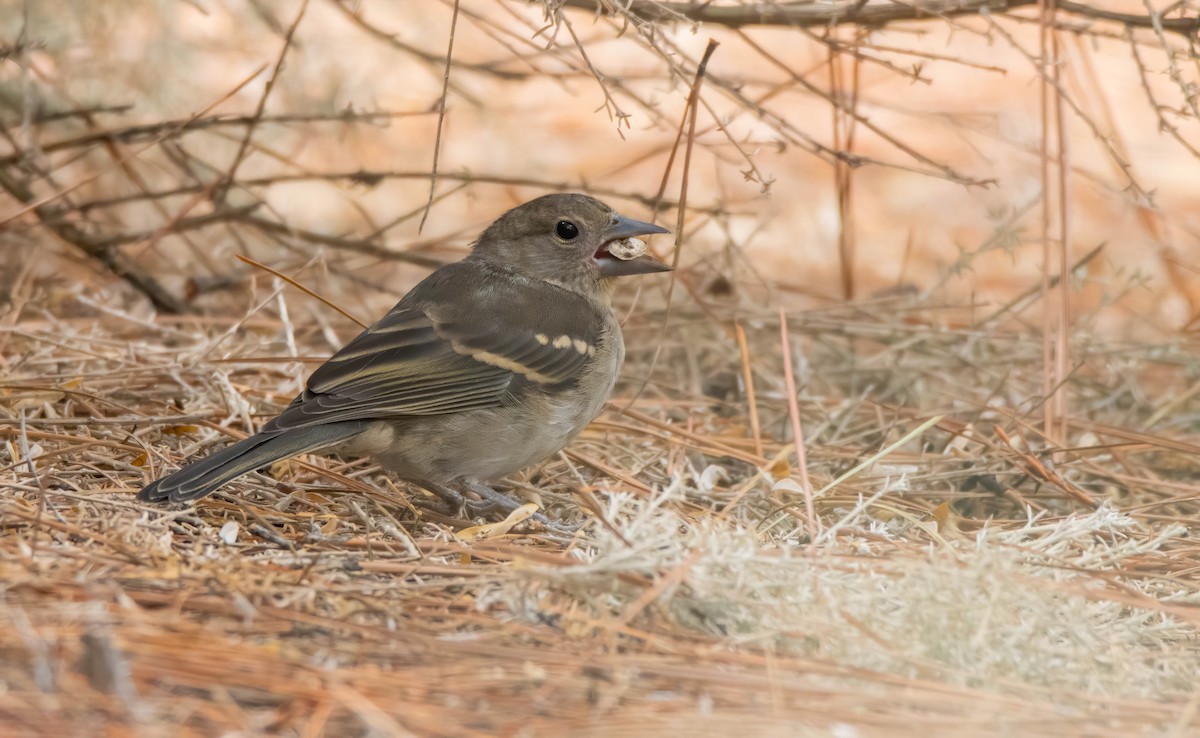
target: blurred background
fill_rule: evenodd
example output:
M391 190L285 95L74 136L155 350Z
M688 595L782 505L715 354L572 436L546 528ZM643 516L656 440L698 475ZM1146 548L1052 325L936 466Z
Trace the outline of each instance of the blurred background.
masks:
M185 312L219 310L263 273L232 258L237 253L271 265L365 318L377 316L437 262L456 259L484 226L505 209L549 190L587 190L634 216L676 224L684 146L663 182L699 60L711 38L720 43L708 66L695 125L681 258L692 294L711 286L737 309L818 306L902 291L945 302L945 321L971 322L1058 273L1057 261L1043 266L1043 226L1056 261L1066 216L1066 254L1072 265L1072 323L1124 336L1178 336L1197 315L1200 230L1200 140L1194 36L1155 27L1141 3L1113 2L1059 14L1058 69L1065 147L1055 144L1054 98L1043 121L1037 6L863 26L833 6L793 4L819 20L801 25L762 4L724 3L728 18L698 15L708 4L634 2L630 14L604 12L629 3L483 0L413 2L220 0L8 1L0 5L0 136L2 287L126 293L132 305L152 293L160 309ZM1040 195L1044 159L1052 188L1044 221ZM1063 205L1055 166L1068 169ZM1039 323L1038 309L1014 317ZM420 228L432 184L434 202ZM300 309L329 312L310 300Z

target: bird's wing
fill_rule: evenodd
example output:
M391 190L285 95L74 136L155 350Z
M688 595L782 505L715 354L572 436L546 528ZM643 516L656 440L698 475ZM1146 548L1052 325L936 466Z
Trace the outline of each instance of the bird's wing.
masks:
M305 391L281 414L264 427L264 431L283 430L339 421L444 414L499 405L514 378L521 377L539 385L554 386L571 380L594 355L604 327L603 315L584 299L545 283L532 283L470 264L458 263L438 270L380 320L347 344L309 377Z

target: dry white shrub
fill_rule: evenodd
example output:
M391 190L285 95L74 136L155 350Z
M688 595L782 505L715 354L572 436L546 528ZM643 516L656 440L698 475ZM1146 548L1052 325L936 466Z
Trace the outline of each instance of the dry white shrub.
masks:
M547 612L557 613L566 630L638 617L638 627L653 629L653 617L668 618L672 626L706 632L728 642L754 643L785 653L907 677L924 676L967 687L1023 692L1051 689L1061 694L1167 697L1191 694L1200 672L1199 634L1193 625L1171 617L1159 604L1163 600L1196 602L1197 598L1167 580L1153 584L1158 601L1139 597L1136 583L1110 584L1104 575L1132 557L1155 556L1169 539L1182 533L1176 525L1148 537L1127 517L1108 508L1042 526L1033 520L1022 531L986 531L919 551L894 549L888 554L846 537L813 553L789 543L704 519L689 523L662 504L683 487L680 483L649 501L614 495L608 513L629 545L608 530L596 529L594 548L574 550L579 563L566 567L527 566L519 579L498 583L479 598L481 608L501 603L519 618L545 622ZM641 607L646 587L631 585L629 575L655 581L673 580L648 607Z

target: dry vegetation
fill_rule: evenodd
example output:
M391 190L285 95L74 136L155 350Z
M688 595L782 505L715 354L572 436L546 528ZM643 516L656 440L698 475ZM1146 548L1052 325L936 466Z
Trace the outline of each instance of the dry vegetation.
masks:
M1196 253L1200 238L1198 5L1031 3L712 3L593 1L346 2L0 0L0 735L834 736L1185 736L1200 733L1200 552L1189 533L1200 519ZM522 524L474 530L363 460L306 456L243 479L193 508L155 509L132 500L144 481L251 431L293 397L307 372L432 267L458 257L481 226L507 206L555 189L580 189L678 228L675 275L621 292L629 354L624 379L606 413L564 454L508 483L556 519L584 525L572 536ZM697 68L710 39L720 41L702 77Z

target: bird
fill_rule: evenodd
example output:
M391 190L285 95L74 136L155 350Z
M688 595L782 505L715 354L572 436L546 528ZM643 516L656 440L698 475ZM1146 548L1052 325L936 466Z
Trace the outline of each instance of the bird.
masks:
M665 227L624 217L596 198L574 192L543 195L504 213L483 231L465 258L432 271L379 320L364 330L312 373L294 400L256 433L142 487L136 499L150 503L182 503L201 499L234 479L288 457L320 451L371 458L403 480L428 490L461 512L513 512L520 504L491 486L494 482L557 453L600 413L617 380L626 353L621 329L611 298L617 278L672 270L648 254L628 258L629 239L671 232Z

